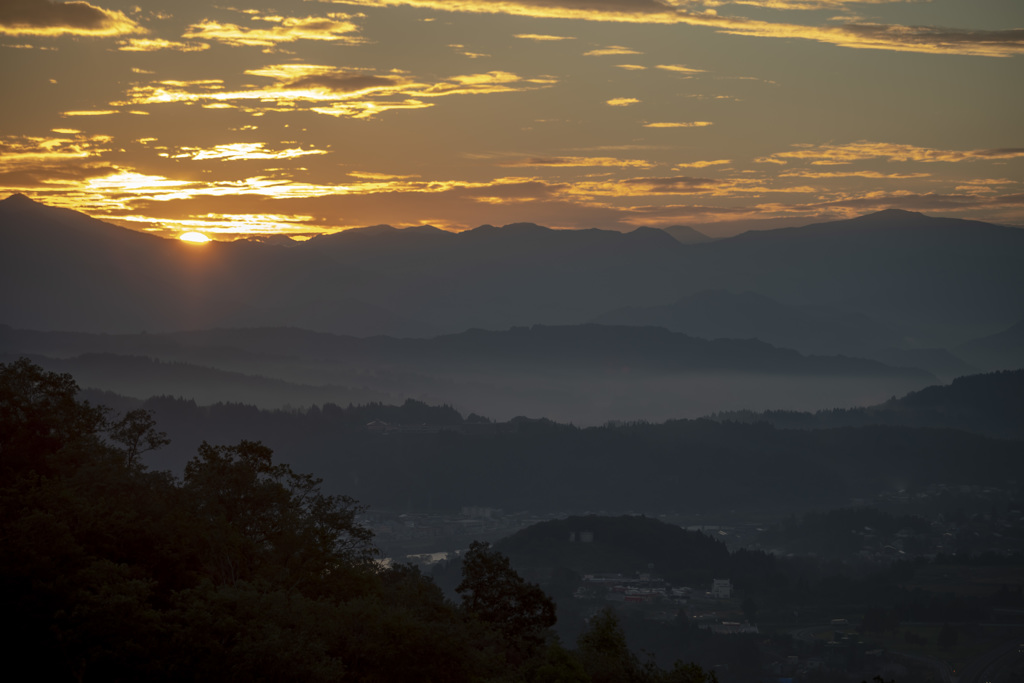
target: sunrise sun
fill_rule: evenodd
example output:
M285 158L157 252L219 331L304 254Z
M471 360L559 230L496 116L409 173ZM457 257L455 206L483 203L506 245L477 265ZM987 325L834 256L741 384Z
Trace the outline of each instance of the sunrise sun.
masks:
M180 240L193 243L205 243L211 241L210 238L199 232L192 231L181 234L179 237Z

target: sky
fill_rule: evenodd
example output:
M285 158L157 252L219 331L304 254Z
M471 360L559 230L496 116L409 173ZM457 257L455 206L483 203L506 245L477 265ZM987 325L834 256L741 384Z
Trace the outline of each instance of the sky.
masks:
M0 0L0 197L14 192L128 227L173 238L190 230L221 240L280 233L298 237L384 223L398 227L427 224L453 230L526 221L559 228L631 229L687 224L710 235L841 219L892 207L1024 227L1024 2L1017 0L281 0L218 5L192 0L57 2L49 0Z

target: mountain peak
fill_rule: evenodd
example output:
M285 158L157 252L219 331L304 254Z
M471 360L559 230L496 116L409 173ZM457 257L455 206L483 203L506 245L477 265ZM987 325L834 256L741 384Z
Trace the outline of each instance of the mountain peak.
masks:
M891 208L867 214L861 217L869 217L873 216L877 217L892 216L921 216L926 215L920 212L916 212L902 209Z
M881 220L892 221L896 220L903 221L913 220L918 222L932 218L924 213L900 209L891 208L876 212L865 214L850 220L871 221L877 221Z
M681 225L674 225L666 227L660 229L670 235L677 241L683 244L695 244L713 241L713 238L689 226Z
M42 205L34 200L33 200L26 195L21 193L15 193L0 202L1 203L11 206L21 206Z
M530 222L516 222L518 223L513 223L502 226L502 230L510 231L529 232L543 232L549 231L552 229Z

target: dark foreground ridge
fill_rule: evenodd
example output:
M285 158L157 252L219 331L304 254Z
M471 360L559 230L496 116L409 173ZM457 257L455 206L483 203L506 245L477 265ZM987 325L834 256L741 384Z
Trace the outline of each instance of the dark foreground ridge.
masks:
M624 647L611 652L599 643L622 635L613 617L601 620L570 651L550 633L556 614L551 599L512 570L506 557L476 543L465 556L460 605L447 600L433 582L411 566L381 567L369 531L359 522L363 507L350 498L323 495L320 480L275 462L270 449L252 440L225 447L202 444L180 480L142 467L137 456L165 440L144 410L116 418L77 399L74 381L21 361L0 368L0 599L8 629L6 646L32 668L32 677L49 681L145 680L150 681L574 681L631 680L654 683L702 683L716 680L693 665L666 670L644 665Z

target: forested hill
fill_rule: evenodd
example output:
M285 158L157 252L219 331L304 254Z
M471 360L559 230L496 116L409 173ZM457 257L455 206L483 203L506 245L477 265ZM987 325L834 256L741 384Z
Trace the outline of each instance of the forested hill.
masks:
M958 377L946 386L930 386L875 406L851 409L820 410L814 413L786 411L767 411L763 412L741 411L722 413L712 416L715 420L751 423L766 422L781 428L816 429L845 426L894 425L958 429L1001 438L1024 439L1024 369Z
M694 666L667 671L641 665L624 644L614 661L592 644L600 633L585 632L572 651L551 637L557 614L551 599L512 570L507 559L484 544L473 544L464 557L459 605L446 599L435 584L410 565L384 567L376 562L371 532L361 524L362 506L351 498L324 494L320 479L282 464L266 446L249 440L218 447L203 443L179 480L143 467L138 456L166 441L144 410L115 416L77 399L75 380L20 361L0 366L0 602L7 627L4 646L31 679L57 682L154 681L282 681L307 683L426 681L457 683L630 680L639 683L710 683L716 679ZM612 617L607 630L622 636Z
M466 505L541 512L604 511L608 513L748 509L796 510L839 504L887 490L953 483L998 486L1024 478L1021 442L997 440L961 431L887 426L850 427L816 430L781 430L766 424L721 423L708 420L688 420L583 428L548 421L519 418L506 423L407 424L376 430L358 422L374 413L331 405L309 410L267 411L235 404L200 407L190 401L166 398L145 403L173 444L152 456L152 466L180 471L202 442L231 443L246 438L262 441L299 469L320 473L331 491L348 493L378 510L411 511L457 511Z
M588 515L571 517L536 524L501 540L494 546L509 557L517 568L525 573L550 568L563 568L579 574L616 573L632 576L640 569L653 568L659 576L674 584L691 585L710 584L714 577L730 576L740 585L747 583L746 579L769 573L773 568L772 558L758 553L744 552L731 554L723 543L700 532L687 530L646 516L613 516Z

